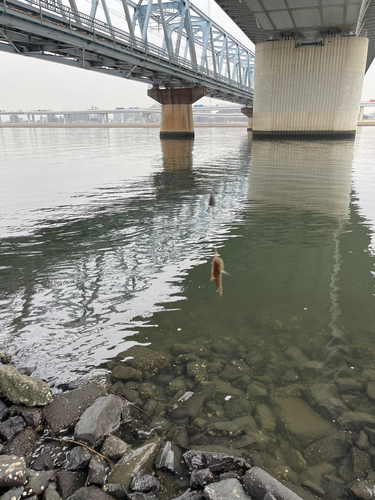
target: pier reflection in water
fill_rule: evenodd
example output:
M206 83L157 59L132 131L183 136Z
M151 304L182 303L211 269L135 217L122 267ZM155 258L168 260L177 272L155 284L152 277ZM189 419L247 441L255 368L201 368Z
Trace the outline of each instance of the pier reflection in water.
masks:
M185 389L194 390L200 380L214 380L218 391L202 409L207 440L259 453L264 465L275 474L300 483L308 480L305 467L329 461L328 471L341 480L339 469L349 457L354 438L334 462L307 447L325 437L334 438L343 426L340 415L354 409L375 416L375 406L368 388L374 358L374 257L370 247L374 223L367 219L358 201L366 189L351 180L365 166L369 184L374 182L372 141L327 141L252 141L251 136L233 129L201 129L194 142L160 140L152 131L93 131L84 139L75 131L55 130L57 150L45 150L44 131L18 131L26 137L13 137L14 131L3 131L7 136L6 164L24 165L30 155L30 169L41 168L40 157L55 168L56 183L66 176L67 155L70 169L92 168L97 183L85 189L84 176L78 177L76 192L64 187L68 203L53 205L51 192L42 209L36 209L35 199L22 198L25 207L3 217L7 230L2 238L0 333L4 347L16 353L16 364L32 358L37 364L35 375L53 381L74 376L74 372L94 374L99 367L108 377L130 346L140 343L173 358L167 375ZM230 275L223 278L224 295L220 299L210 278L210 263L216 247ZM195 354L200 373L175 360L182 348ZM166 403L174 391L155 377L155 396ZM233 435L214 426L218 421L232 423L242 417ZM260 405L267 406L271 413L268 423L262 423ZM215 213L207 206L211 189L216 195ZM126 142L140 144L128 159ZM100 174L110 167L111 184ZM16 149L21 139L25 147L23 151ZM44 182L41 174L36 182Z

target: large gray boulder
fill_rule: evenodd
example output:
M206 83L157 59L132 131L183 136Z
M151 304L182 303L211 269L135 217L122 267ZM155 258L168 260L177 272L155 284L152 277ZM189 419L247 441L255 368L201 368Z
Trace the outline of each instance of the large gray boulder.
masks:
M28 407L41 406L47 405L48 403L52 402L52 395L50 389L46 383L40 380L21 374L11 365L0 365L0 392L11 401L16 404L22 404Z
M92 447L99 441L106 436L117 430L122 422L129 422L133 419L130 416L131 405L117 396L111 394L107 396L98 398L91 407L85 410L75 427L74 436L76 440L81 441Z
M97 398L104 396L108 393L104 388L99 386L94 383L90 383L86 385L78 388L67 393L58 395L53 398L53 402L51 403L43 409L43 418L48 428L53 435L65 429L68 429L74 426L86 409L90 407Z

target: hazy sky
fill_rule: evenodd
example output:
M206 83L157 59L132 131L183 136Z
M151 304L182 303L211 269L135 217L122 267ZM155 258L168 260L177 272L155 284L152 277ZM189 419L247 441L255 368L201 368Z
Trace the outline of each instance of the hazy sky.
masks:
M104 75L86 70L73 68L61 64L42 61L19 55L0 53L0 109L10 111L39 109L66 110L87 109L93 106L100 108L109 108L137 106L150 106L156 103L147 96L147 85L137 82L133 82L117 77ZM193 0L193 3L250 49L254 49L253 45L241 31L212 0ZM375 99L375 64L374 62L365 77L362 96L362 100ZM210 101L224 104L224 102L205 99L202 103Z

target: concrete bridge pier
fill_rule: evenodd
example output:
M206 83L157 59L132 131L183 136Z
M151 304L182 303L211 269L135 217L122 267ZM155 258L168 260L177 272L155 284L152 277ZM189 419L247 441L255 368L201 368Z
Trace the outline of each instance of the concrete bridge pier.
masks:
M257 44L255 49L253 137L266 136L298 136L319 135L331 137L355 137L359 108L367 57L368 38L360 36L337 36L324 38L320 42L305 45L293 40L269 41Z
M159 102L162 106L160 129L160 138L173 139L173 138L184 139L194 138L194 128L192 108L192 104L206 95L206 89L203 87L193 87L189 88L168 88L164 89L154 88L148 90L148 96Z
M240 109L242 110L241 111L244 115L248 117L248 120L247 131L252 131L253 129L253 108L245 107Z

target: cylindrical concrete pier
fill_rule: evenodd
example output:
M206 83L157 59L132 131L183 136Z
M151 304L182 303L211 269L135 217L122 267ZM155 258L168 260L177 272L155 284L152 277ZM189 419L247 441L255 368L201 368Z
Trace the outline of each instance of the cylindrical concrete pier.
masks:
M164 89L154 88L148 90L148 96L162 104L162 109L160 127L160 138L194 138L194 128L192 108L192 104L206 95L206 89L202 87L193 87L191 88L168 88Z
M325 38L323 45L297 45L295 40L271 41L257 44L255 50L253 137L278 135L303 136L313 135L349 137L355 135L364 76L368 44L368 38L352 36Z
M243 107L245 108L241 108L241 112L246 116L248 117L248 122L247 131L252 131L253 129L253 108Z

